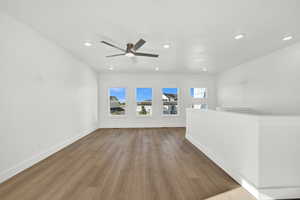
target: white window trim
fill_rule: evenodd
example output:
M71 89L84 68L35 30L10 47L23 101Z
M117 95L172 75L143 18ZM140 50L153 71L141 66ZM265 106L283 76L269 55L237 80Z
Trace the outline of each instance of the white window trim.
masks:
M207 104L207 109L209 106L209 102L208 87L204 86L200 86L196 87L190 87L189 91L187 92L189 92L189 96L191 100L190 103L191 103L189 107L192 108L194 104ZM191 88L206 88L206 98L194 98L191 93ZM203 111L202 108L201 110Z
M153 102L154 97L153 94L153 87L149 87L145 86L146 87L135 87L135 99L134 97L135 105L135 111L134 109L136 117L141 118L152 118L153 116L153 109L154 111L153 107L154 109ZM139 88L151 88L151 98L152 96L151 105L151 110L152 108L151 112L152 111L150 115L139 115L137 112L137 99L136 101L137 95L137 89Z
M108 108L108 113L109 117L114 118L122 118L127 117L128 113L128 89L127 87L123 87L119 86L121 87L109 87L107 88L107 92L108 96L107 94L108 106L107 106ZM126 101L125 108L125 114L123 115L112 115L110 109L110 89L113 88L124 88L125 90L125 103Z
M180 93L180 88L176 87L163 87L166 88L176 88L178 89L178 93L177 96L178 94L177 108L178 106L177 113L176 115L168 114L163 114L163 102L162 100L163 88L160 89L160 101L161 107L160 105L161 112L160 112L162 117L179 117L180 115L180 98L181 100Z

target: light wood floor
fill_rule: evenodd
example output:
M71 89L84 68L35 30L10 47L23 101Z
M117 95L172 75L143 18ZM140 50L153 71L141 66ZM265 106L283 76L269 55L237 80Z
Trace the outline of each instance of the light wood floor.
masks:
M185 129L181 128L152 128L148 129L101 129L80 140L0 185L0 200L7 200L184 200L219 199L221 193L226 194L231 191L238 190L251 199L253 198L247 193L233 180L199 151L184 139ZM243 196L243 200L248 199Z

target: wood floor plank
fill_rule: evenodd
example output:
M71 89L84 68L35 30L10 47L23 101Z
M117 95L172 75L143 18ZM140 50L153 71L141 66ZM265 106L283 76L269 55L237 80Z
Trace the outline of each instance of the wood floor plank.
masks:
M220 198L220 194L232 197L241 195L240 193L251 196L245 191L223 171L184 138L185 128L144 128L132 129L100 129L51 156L0 185L0 200L14 200L18 199L27 200L198 200L210 198Z

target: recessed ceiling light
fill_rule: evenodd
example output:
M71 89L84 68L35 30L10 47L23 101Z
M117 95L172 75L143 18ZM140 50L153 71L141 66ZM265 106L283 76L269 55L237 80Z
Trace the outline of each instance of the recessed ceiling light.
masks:
M203 72L207 72L209 70L207 68L203 67L202 70Z
M109 71L110 69L111 71L115 69L113 67L109 67Z
M239 34L234 37L236 40L239 40L245 37L245 34Z
M165 44L162 46L166 49L170 48L170 44Z
M85 42L84 45L88 47L92 46L92 43L90 42Z
M286 41L293 39L293 36L289 35L290 36L286 36L281 40Z
M159 67L157 67L156 66L155 71L159 71Z

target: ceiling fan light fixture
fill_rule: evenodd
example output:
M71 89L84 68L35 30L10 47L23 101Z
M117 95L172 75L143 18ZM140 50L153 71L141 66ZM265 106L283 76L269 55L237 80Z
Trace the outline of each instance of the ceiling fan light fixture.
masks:
M130 57L130 58L135 56L133 53L129 52L125 54L125 56Z

